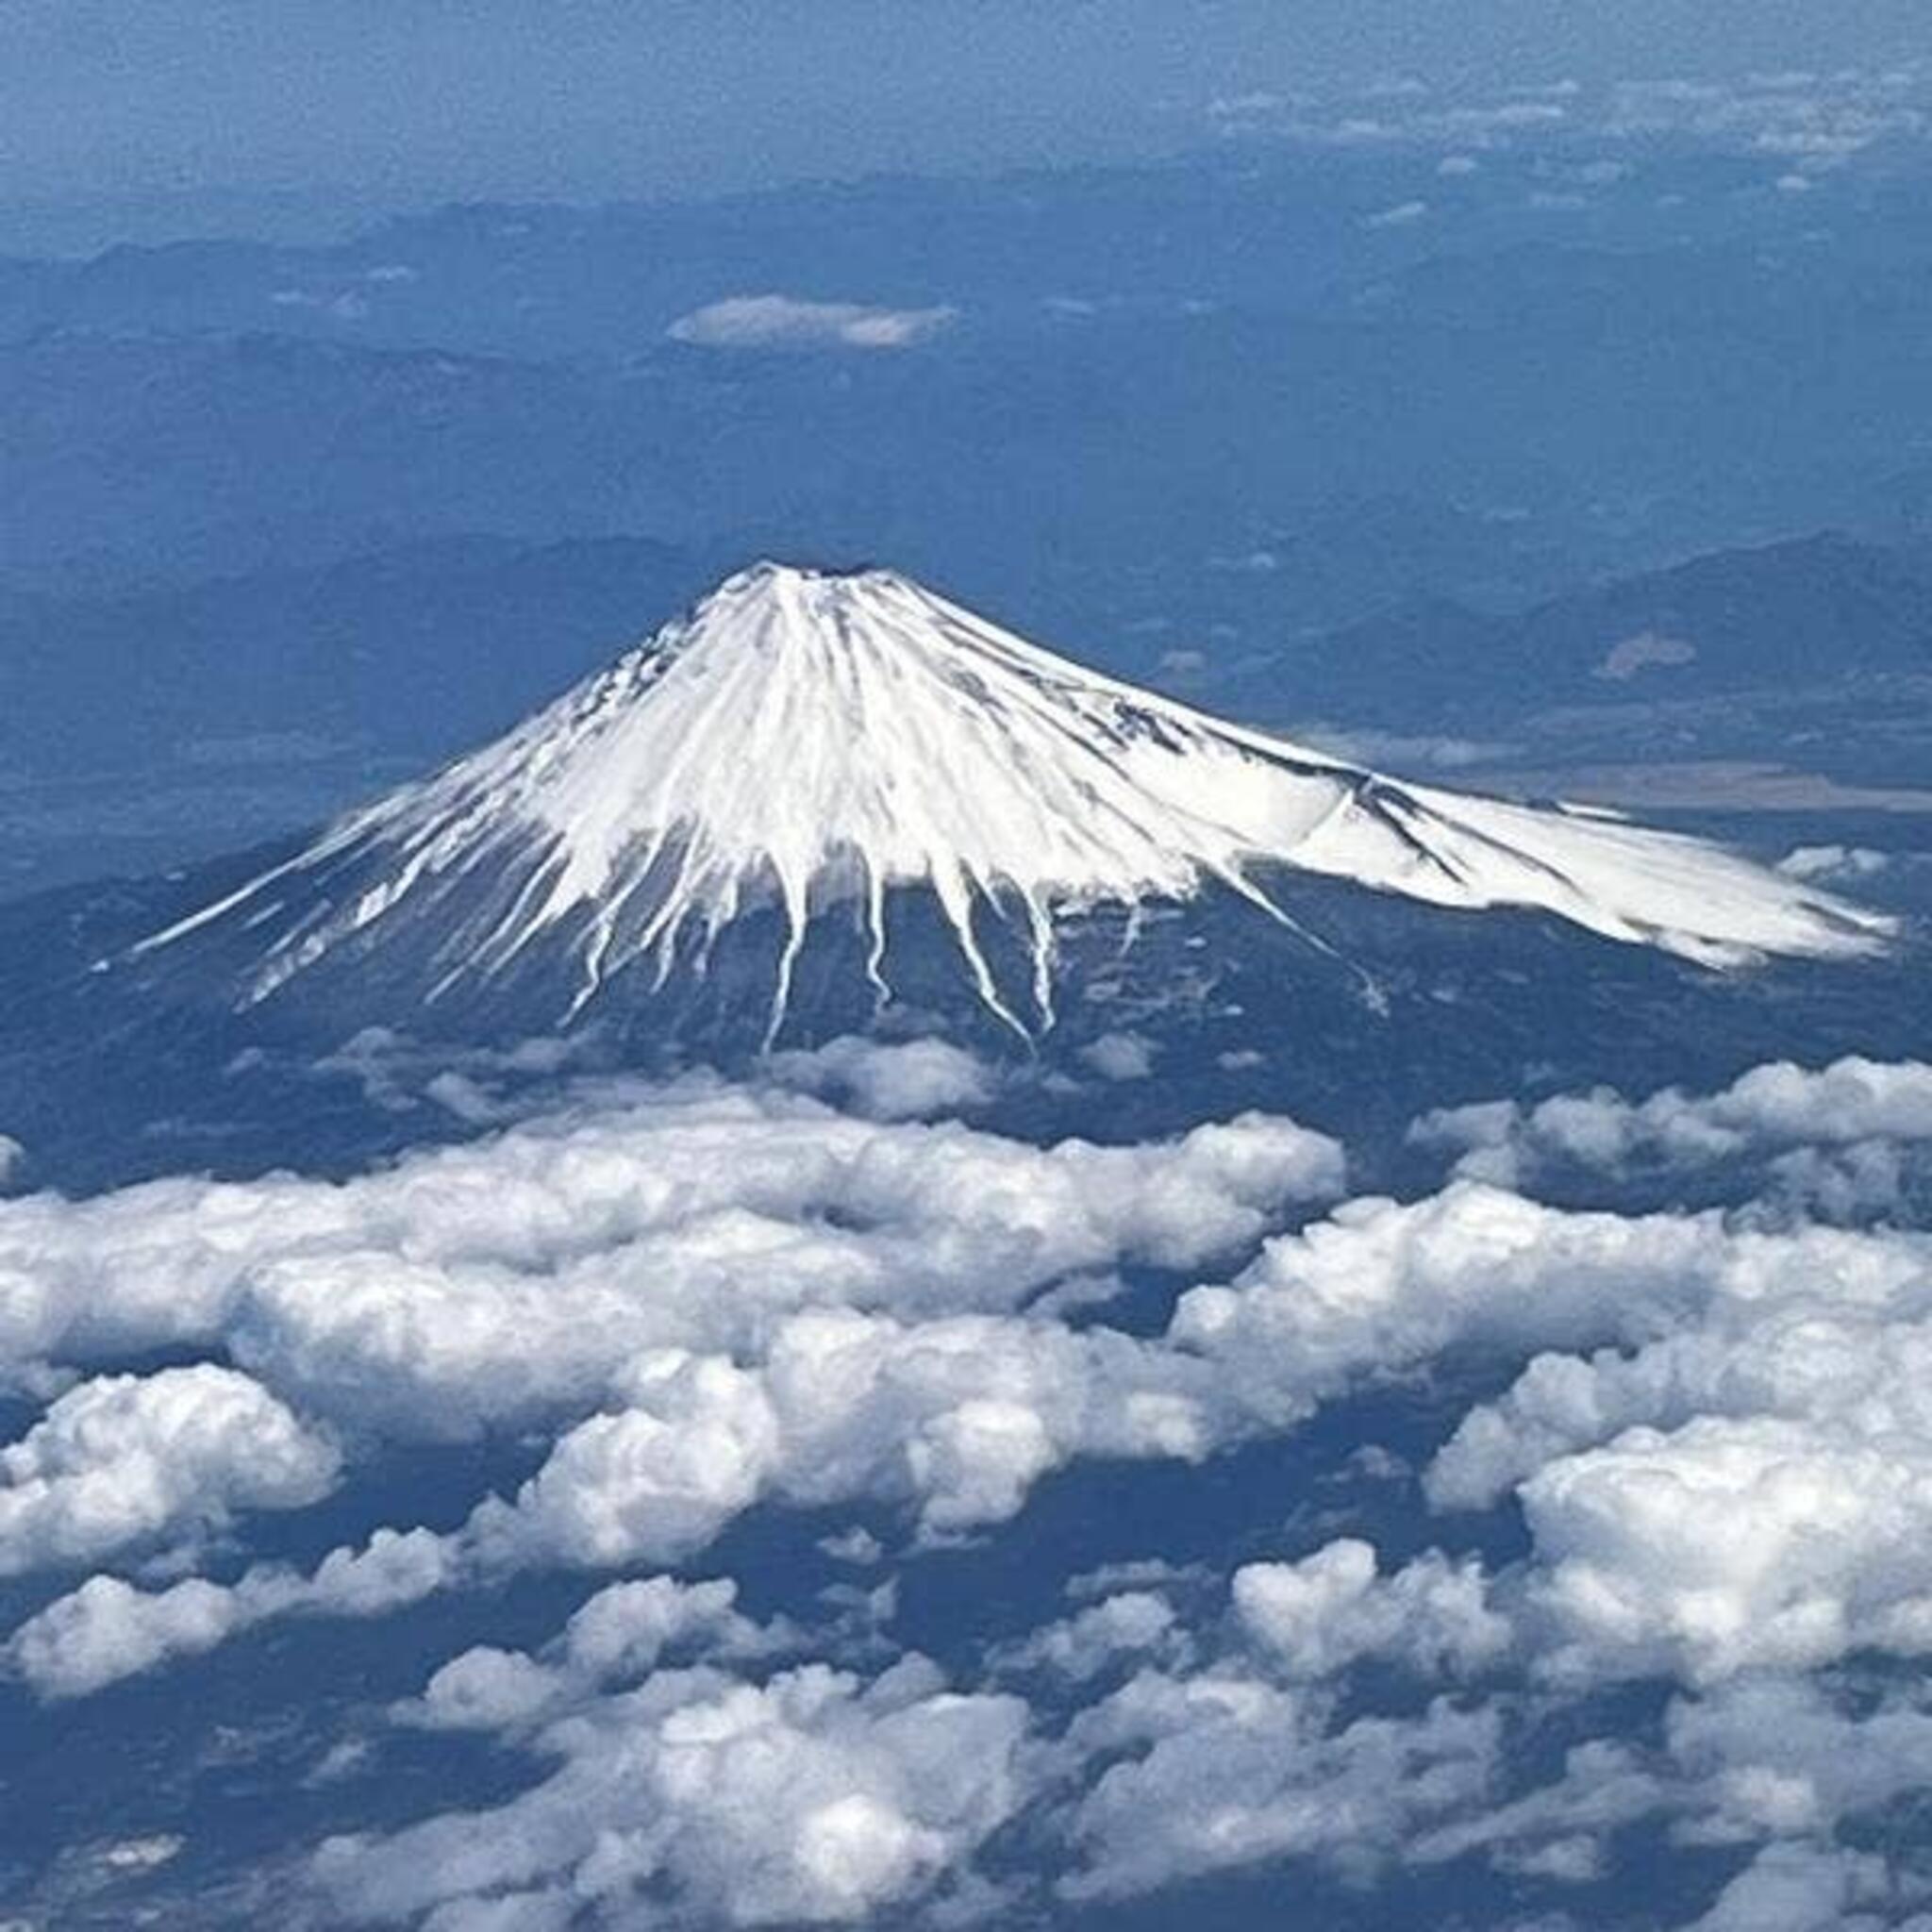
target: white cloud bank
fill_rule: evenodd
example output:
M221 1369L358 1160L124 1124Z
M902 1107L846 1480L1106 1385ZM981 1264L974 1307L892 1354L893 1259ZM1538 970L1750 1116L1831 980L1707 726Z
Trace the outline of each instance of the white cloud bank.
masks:
M75 1205L45 1195L0 1205L0 1371L23 1387L158 1344L223 1349L236 1363L97 1380L67 1394L8 1456L13 1488L0 1490L0 1566L17 1571L107 1557L128 1541L217 1526L241 1510L310 1502L336 1475L335 1438L411 1442L535 1426L550 1438L548 1459L511 1499L484 1499L463 1529L440 1538L400 1527L365 1551L340 1549L307 1579L273 1567L150 1593L106 1575L56 1602L15 1636L8 1655L41 1689L70 1695L276 1616L354 1608L352 1581L407 1553L415 1590L517 1567L667 1564L697 1551L752 1503L875 1499L906 1507L923 1533L942 1534L1011 1516L1041 1475L1080 1456L1201 1457L1243 1424L1217 1397L1210 1364L1104 1327L1079 1329L1028 1306L1050 1291L1078 1301L1121 1263L1188 1269L1249 1247L1295 1203L1333 1195L1343 1175L1337 1145L1289 1122L1249 1115L1158 1144L1032 1146L963 1127L861 1121L795 1095L695 1083L604 1092L595 1104L337 1186L277 1175L239 1187L168 1180ZM836 1063L889 1113L968 1076L958 1064L903 1056Z
M1722 1214L1567 1212L1467 1180L1416 1203L1363 1199L1267 1246L1233 1281L1183 1295L1165 1334L1144 1338L1024 1310L1032 1294L1073 1273L1134 1256L1175 1266L1255 1238L1267 1204L1334 1185L1334 1149L1287 1124L1247 1120L1152 1148L1027 1148L961 1129L870 1125L794 1102L704 1089L631 1112L512 1133L372 1177L343 1249L323 1238L346 1191L271 1180L272 1221L218 1190L222 1266L248 1283L232 1304L215 1291L206 1198L180 1200L173 1231L149 1189L136 1310L171 1276L209 1296L236 1357L273 1391L329 1418L417 1438L547 1418L554 1446L514 1497L486 1500L440 1547L449 1577L536 1565L607 1568L683 1561L755 1502L895 1504L929 1537L1007 1520L1043 1474L1078 1458L1198 1458L1297 1422L1351 1387L1467 1350L1539 1357L1515 1391L1468 1418L1429 1474L1440 1504L1490 1507L1518 1492L1536 1541L1535 1597L1571 1672L1675 1671L1699 1681L1762 1660L1824 1659L1859 1642L1916 1648L1924 1609L1903 1558L1922 1531L1915 1495L1932 1492L1932 1439L1911 1399L1932 1303L1926 1238L1886 1229L1763 1228ZM1915 1124L1918 1073L1863 1066L1815 1076L1772 1067L1703 1103L1676 1098L1657 1119L1836 1134ZM308 1606L301 1591L244 1584L242 1619ZM16 1203L25 1216L117 1217L114 1201L74 1208ZM96 1278L88 1321L117 1313Z
M834 1113L808 1099L694 1083L630 1090L464 1146L421 1155L341 1186L277 1174L241 1186L167 1179L74 1205L47 1194L0 1204L0 1379L107 1362L154 1346L225 1346L265 1387L324 1416L408 1440L449 1439L599 1408L629 1363L657 1348L736 1355L759 1350L786 1316L811 1308L891 1311L903 1317L1019 1309L1055 1283L1131 1261L1190 1269L1249 1246L1293 1203L1334 1195L1343 1180L1340 1148L1289 1122L1250 1115L1165 1142L1109 1148L1074 1141L1045 1149L947 1124L878 1124Z
M1899 1225L1829 1226L1779 1202L1638 1214L1553 1207L1467 1174L1422 1200L1354 1199L1288 1234L1268 1229L1341 1184L1340 1150L1289 1123L1251 1116L1154 1145L1036 1147L952 1125L854 1118L793 1094L694 1084L605 1092L595 1104L333 1188L279 1175L236 1189L170 1181L76 1206L43 1197L0 1204L0 1335L14 1385L85 1373L0 1459L0 1550L14 1569L101 1562L319 1496L358 1429L404 1441L524 1427L549 1445L534 1475L449 1533L389 1529L303 1574L274 1564L148 1589L107 1569L54 1601L11 1636L10 1667L43 1697L76 1696L277 1616L369 1615L524 1566L584 1570L593 1593L548 1646L464 1651L434 1672L396 1722L513 1737L536 1755L536 1783L493 1809L330 1842L313 1869L339 1918L460 1927L623 1918L644 1897L708 1924L856 1920L919 1900L943 1915L989 1908L978 1852L1024 1813L1065 1898L1107 1901L1241 1863L1308 1857L1350 1873L1476 1855L1538 1884L1589 1884L1639 1817L1756 1855L1684 1922L1904 1924L1924 1904L1887 1859L1846 1851L1840 1829L1924 1782L1932 1725L1908 1680L1853 1700L1836 1687L1846 1659L1932 1655L1932 1237ZM601 1574L685 1562L753 1504L890 1506L916 1538L943 1541L1010 1519L1043 1474L1081 1458L1196 1458L1296 1424L1333 1397L1474 1359L1506 1374L1447 1429L1424 1480L1446 1538L1464 1510L1520 1509L1524 1554L1500 1567L1436 1551L1392 1565L1359 1537L1243 1564L1222 1583L1155 1562L1095 1583L1058 1624L1003 1639L950 1682L923 1661L812 1657L827 1634L752 1622L728 1584ZM1819 1071L1768 1065L1711 1095L1589 1096L1437 1115L1418 1132L1453 1154L1611 1176L1764 1163L1932 1140L1932 1072L1851 1059ZM1653 1743L1586 1738L1541 1788L1514 1789L1511 1725L1632 1677L1674 1687ZM1164 1332L1130 1333L1069 1311L1115 1267L1208 1268L1232 1271L1182 1295ZM795 1071L891 1114L971 1077L957 1065L842 1056ZM109 1374L114 1351L169 1343L228 1350L235 1365ZM1347 1694L1365 1670L1407 1687L1386 1708Z
M1762 161L1766 180L1788 192L1802 191L1871 150L1900 151L1923 142L1932 126L1932 67L1921 60L1886 67L1836 66L1829 72L1653 77L1607 86L1497 87L1492 94L1457 99L1383 87L1350 94L1250 90L1216 96L1204 103L1208 126L1225 139L1267 135L1322 147L1372 152L1448 149L1436 163L1437 175L1452 180L1476 172L1481 157L1509 151L1533 157L1587 186L1610 187L1637 174L1660 138ZM1576 162L1572 157L1593 148L1596 158Z
M1869 1161L1881 1151L1932 1141L1932 1066L1921 1061L1879 1062L1850 1056L1814 1072L1786 1061L1759 1065L1716 1094L1691 1095L1672 1087L1635 1104L1608 1087L1529 1105L1507 1100L1434 1111L1416 1122L1409 1136L1417 1144L1455 1152L1459 1174L1511 1185L1557 1163L1614 1175L1643 1168L1690 1168L1800 1150L1864 1149Z

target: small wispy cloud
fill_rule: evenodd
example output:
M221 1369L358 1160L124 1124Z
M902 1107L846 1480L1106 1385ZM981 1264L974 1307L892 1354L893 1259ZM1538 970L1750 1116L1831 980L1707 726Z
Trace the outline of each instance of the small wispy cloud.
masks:
M957 310L949 306L907 308L802 299L777 293L729 296L693 310L672 323L666 333L674 341L715 349L902 349L924 341L956 320Z
M1347 726L1318 720L1296 722L1295 732L1299 741L1337 758L1391 770L1415 769L1456 770L1500 763L1518 755L1520 747L1499 741L1490 741L1449 735L1412 735Z
M1592 675L1601 680L1626 682L1649 668L1680 666L1694 662L1698 655L1695 645L1686 640L1647 629L1616 641L1593 670Z
M1845 883L1869 879L1888 870L1891 862L1890 855L1873 848L1835 844L1798 846L1778 862L1777 870L1791 877L1816 882Z
M1685 134L1791 162L1790 181L1831 169L1882 142L1923 139L1932 126L1924 96L1926 75L1923 68L1874 73L1850 68L1824 76L1802 72L1751 75L1740 84L1683 77L1621 85L1612 92L1607 129L1612 135Z
M1588 86L1574 79L1512 85L1459 98L1396 81L1326 95L1256 90L1222 95L1206 103L1208 122L1221 137L1280 139L1341 149L1395 151L1436 143L1447 151L1437 171L1448 177L1471 172L1477 153L1536 150L1552 140L1649 143L1664 139L1700 142L1725 152L1767 158L1784 170L1778 184L1787 192L1874 148L1932 137L1932 65L1921 61L1893 68L1754 74L1739 78L1678 75Z

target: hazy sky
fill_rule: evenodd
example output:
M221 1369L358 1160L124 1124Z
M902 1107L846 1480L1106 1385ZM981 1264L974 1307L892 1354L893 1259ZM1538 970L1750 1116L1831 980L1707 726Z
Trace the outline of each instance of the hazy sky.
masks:
M882 168L942 168L1155 150L1193 140L1206 98L1230 90L1332 86L1407 74L1471 88L1626 75L1897 59L1928 43L1924 0L1841 0L1830 7L1776 0L0 0L0 193L14 201L242 190L350 191L379 201L484 194L686 193Z

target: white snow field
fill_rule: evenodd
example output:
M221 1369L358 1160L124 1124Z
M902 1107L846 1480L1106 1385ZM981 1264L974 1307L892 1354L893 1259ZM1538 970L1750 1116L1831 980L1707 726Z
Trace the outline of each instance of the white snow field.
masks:
M1887 921L1700 841L1642 828L1594 808L1525 806L1401 782L1124 684L1036 646L887 569L838 574L763 562L729 578L692 609L493 743L343 818L296 857L142 943L148 954L211 926L259 932L262 949L246 997L258 1000L341 945L433 902L455 882L516 882L443 948L447 980L492 974L545 941L574 949L582 1005L619 968L642 960L661 978L693 928L707 941L753 905L780 904L790 937L775 973L774 1031L810 915L841 897L858 900L881 991L887 889L921 884L936 894L982 999L1011 1019L974 930L976 905L1020 922L1031 953L1037 1019L1051 1018L1056 915L1076 908L1184 898L1217 881L1281 917L1267 890L1274 867L1295 868L1447 908L1536 908L1616 941L1653 945L1716 968L1775 955L1858 954L1883 942Z

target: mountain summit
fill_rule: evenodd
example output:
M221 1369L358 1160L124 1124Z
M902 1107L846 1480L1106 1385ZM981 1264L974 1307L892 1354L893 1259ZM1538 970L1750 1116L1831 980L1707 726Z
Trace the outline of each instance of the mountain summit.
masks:
M292 857L140 943L140 960L215 947L241 1007L268 1001L331 964L428 1003L540 976L563 1021L617 995L658 993L675 976L710 972L722 934L759 917L772 934L761 995L768 1041L786 1024L808 932L836 912L858 941L850 956L877 1004L900 991L897 897L916 893L980 1005L1024 1033L1052 1024L1062 927L1086 913L1125 908L1129 942L1141 909L1224 891L1264 919L1293 924L1280 886L1309 874L1448 908L1520 908L1721 968L1770 954L1828 955L1871 949L1883 922L1708 845L1575 808L1533 808L1402 783L1124 684L1031 644L889 570L837 574L760 562L497 741L346 817Z

